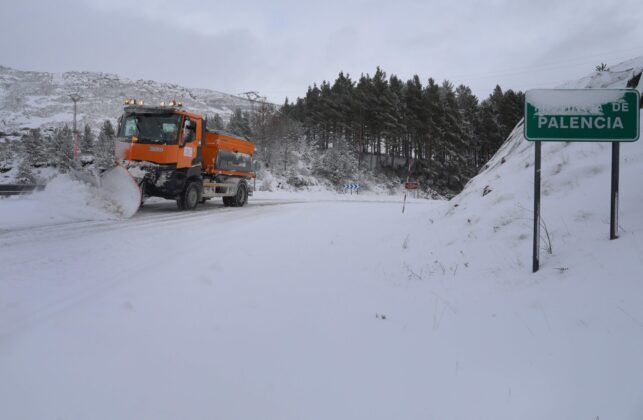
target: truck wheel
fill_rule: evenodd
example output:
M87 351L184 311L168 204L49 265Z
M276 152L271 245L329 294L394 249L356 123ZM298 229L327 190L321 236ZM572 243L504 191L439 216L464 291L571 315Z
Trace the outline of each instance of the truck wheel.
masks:
M247 201L248 196L247 191L247 187L245 183L240 183L237 190L237 194L233 197L232 204L235 207L242 207Z
M189 182L181 196L177 200L177 205L180 209L185 210L194 210L199 202L201 198L201 189L199 183L195 181Z

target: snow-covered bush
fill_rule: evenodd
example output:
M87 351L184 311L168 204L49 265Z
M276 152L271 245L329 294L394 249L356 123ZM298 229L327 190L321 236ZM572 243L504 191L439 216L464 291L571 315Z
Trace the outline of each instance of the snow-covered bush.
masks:
M351 181L355 178L357 171L357 160L353 154L349 151L332 148L325 151L314 160L313 165L313 173L318 176L325 178L334 185L338 186L343 183Z

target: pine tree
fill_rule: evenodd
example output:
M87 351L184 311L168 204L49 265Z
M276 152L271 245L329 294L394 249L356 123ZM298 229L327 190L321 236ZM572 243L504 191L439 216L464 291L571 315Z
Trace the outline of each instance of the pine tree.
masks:
M95 142L93 133L91 128L87 123L84 128L84 132L80 144L80 150L82 154L87 155L94 155L94 142Z
M464 178L468 179L468 174L466 170L466 161L467 145L464 140L464 136L462 130L462 118L458 108L456 97L453 86L449 81L445 80L440 88L441 105L442 113L441 127L443 143L442 144L442 156L441 161L444 165L447 177L447 186L458 191L464 184Z
M392 74L389 79L389 92L390 98L389 115L391 116L390 123L386 125L387 139L387 152L393 161L394 157L399 156L409 157L404 143L404 134L406 131L405 117L404 84L401 80Z
M304 100L306 105L304 111L303 120L304 126L306 129L306 134L310 142L323 149L326 146L320 138L320 123L321 119L320 106L320 90L315 83L312 88L309 86Z
M47 161L45 153L46 153L45 147L40 130L38 129L31 129L28 134L22 137L21 142L21 153L23 160L26 159L32 167L40 167L46 165Z
M426 140L426 152L424 156L430 163L439 153L442 149L443 137L442 122L443 120L439 85L432 78L428 78L428 83L424 91L425 103L427 115L426 123L424 132L424 136Z
M225 129L225 125L223 120L221 116L217 113L215 113L213 117L210 119L208 119L208 128L214 130L218 131L222 131Z
M344 138L352 142L353 138L352 124L354 116L352 114L354 108L352 102L353 90L354 84L347 73L345 76L341 71L331 88L330 106L332 107L333 111L336 135Z
M395 126L394 116L391 114L393 106L393 97L389 87L385 72L378 66L372 79L373 95L371 103L372 115L371 127L373 134L373 148L378 158L382 151L385 139L390 133L390 129Z
M16 182L19 184L36 184L36 178L33 172L33 168L31 164L27 158L23 158L20 163L18 167L18 172L16 178Z
M95 165L99 171L104 171L114 166L116 158L115 153L115 132L110 120L105 120L101 128L95 147L95 155L96 153Z
M51 165L57 168L64 173L77 166L74 157L72 130L66 125L62 128L58 128L54 130L52 137L48 143L46 148L48 152L49 161Z
M421 82L419 76L415 75L406 82L404 91L405 117L404 117L406 129L408 136L408 158L424 158L424 143L428 140L427 125L429 108L427 105L428 100Z
M251 136L256 145L257 157L263 160L268 168L272 163L272 157L274 144L279 136L276 132L276 124L274 121L276 109L273 105L261 100L250 119L250 128L244 128L243 114L237 115L235 124L239 126L239 132L249 131L248 137Z
M13 168L14 164L14 153L11 146L11 142L7 141L3 141L5 142L0 142L0 173L8 172Z
M478 166L476 148L477 150L476 121L478 110L478 98L472 92L470 88L464 85L460 85L456 90L456 99L461 122L461 133L466 149L466 159L467 165L472 169L477 169Z
M501 134L504 140L506 139L513 129L523 116L524 108L524 95L521 91L517 93L510 89L505 92L498 108L498 121L501 128Z
M359 159L361 160L361 153L367 153L370 141L370 132L371 110L370 105L373 101L371 93L372 89L371 76L362 74L353 91L353 102L352 100L354 118L353 129L355 132L355 147L360 153Z
M250 121L249 114L242 112L240 108L236 108L231 116L227 126L226 130L232 134L248 138L251 137Z
M481 104L478 117L477 126L477 131L479 136L480 148L480 157L483 162L487 162L490 158L500 146L504 140L501 131L501 129L497 121L497 115L494 111L493 107L489 100L485 100Z
M288 165L294 163L294 158L292 155L303 135L303 129L299 123L285 116L281 116L279 119L283 125L283 135L279 147L280 149L279 154L283 163L283 168L284 172L288 172Z
M115 131L113 126L110 120L105 120L103 125L101 128L101 130L108 138L113 139L115 136Z

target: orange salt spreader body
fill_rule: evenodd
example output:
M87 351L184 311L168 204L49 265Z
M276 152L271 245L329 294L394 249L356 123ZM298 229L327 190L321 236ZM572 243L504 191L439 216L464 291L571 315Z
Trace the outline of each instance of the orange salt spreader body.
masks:
M225 206L244 206L252 192L250 180L256 177L253 167L254 144L246 139L226 133L207 129L207 121L201 115L185 111L173 101L166 105L157 106L129 105L124 108L124 114L119 120L117 139L117 156L122 164L138 182L145 197L154 196L177 200L179 209L192 210L199 204L216 197L222 197Z

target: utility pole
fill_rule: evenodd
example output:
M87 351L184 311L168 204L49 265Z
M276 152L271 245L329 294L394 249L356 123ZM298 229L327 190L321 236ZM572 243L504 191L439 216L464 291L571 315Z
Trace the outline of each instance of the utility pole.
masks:
M81 98L79 94L75 93L69 95L74 104L73 132L73 148L74 158L77 159L79 152L78 138L77 123L77 103Z

